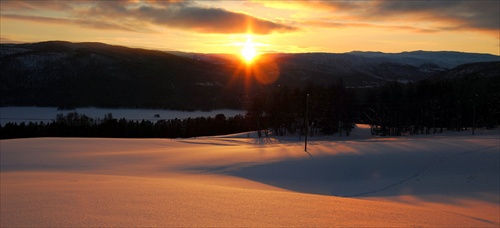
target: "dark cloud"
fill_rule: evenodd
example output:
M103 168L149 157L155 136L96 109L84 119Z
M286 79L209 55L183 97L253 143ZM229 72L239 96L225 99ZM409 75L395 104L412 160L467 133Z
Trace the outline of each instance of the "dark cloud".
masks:
M436 19L441 20L447 20L456 24L457 27L493 30L498 30L500 26L500 1L496 0L491 1L482 1L478 0L474 1L469 0L467 1L428 1L424 2L416 1L412 1L408 2L404 1L383 1L376 9L376 13L379 15L394 13L399 15L404 14L415 14L419 13L427 16L428 20Z
M500 27L500 1L496 0L477 0L451 1L406 1L387 0L383 1L325 1L315 5L318 6L331 9L336 13L345 13L351 20L368 21L374 21L403 20L407 19L409 23L422 21L425 22L439 22L448 23L449 26L438 28L427 28L432 30L437 29L446 30L473 29L493 31L498 31Z
M41 9L46 9L50 10L61 11L72 10L72 6L69 2L57 1L22 1L9 0L5 1L0 1L0 6L3 12L4 11L14 11L12 10L24 12L31 11L35 11Z
M285 25L262 19L251 16L246 14L233 12L218 8L184 7L180 8L158 9L144 6L137 10L141 13L141 18L147 18L153 21L157 24L165 25L171 27L193 30L197 32L208 33L223 33L221 34L238 33L269 34L275 32L289 32L297 29L294 27Z
M57 23L61 21L66 21L83 26L104 29L119 29L127 31L152 31L153 25L162 26L204 33L216 33L223 34L251 32L257 34L268 34L276 32L290 32L298 30L293 24L278 22L256 17L242 13L229 11L221 8L214 8L204 7L193 1L184 1L148 0L143 1L121 0L99 1L47 1L0 1L3 16L8 14L12 18L16 15L25 19L40 17L43 21ZM323 0L325 1L291 1L291 4L301 4L305 10L312 8L328 9L332 11L331 19L324 20L320 25L333 27L346 26L379 26L383 23L388 26L421 32L432 32L456 30L478 30L498 33L500 25L500 0L471 0L455 1L451 0L431 1L416 0L338 1ZM43 10L54 12L57 16L45 17L39 14ZM294 23L314 26L314 23L305 23L301 20Z
M220 8L210 8L199 6L193 2L161 1L143 1L141 2L124 0L120 1L115 0L113 1L76 1L72 2L54 1L33 1L29 2L9 1L1 5L10 18L14 18L27 20L32 19L42 19L42 21L55 23L62 22L69 22L83 26L104 29L120 29L128 31L144 31L146 23L204 33L217 33L221 34L242 33L267 34L278 32L289 32L297 30L295 27L259 18L249 15L241 13L228 11ZM36 16L29 14L41 9L46 10L58 11L61 10L67 16L57 18ZM140 25L136 29L134 25Z

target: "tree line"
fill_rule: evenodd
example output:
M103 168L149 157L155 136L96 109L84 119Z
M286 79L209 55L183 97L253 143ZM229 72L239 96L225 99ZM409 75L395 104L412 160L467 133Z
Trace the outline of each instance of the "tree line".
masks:
M139 121L112 118L112 114L105 115L104 119L93 119L77 113L59 114L52 123L9 123L4 126L0 126L1 138L42 137L96 137L169 138L219 135L250 131L257 131L260 138L271 133L276 136L294 135L301 136L307 132L311 137L317 135L343 135L348 136L355 123L363 123L372 125L372 134L383 135L403 135L439 133L445 129L458 131L480 127L495 128L500 122L500 77L483 78L472 75L451 80L424 80L413 83L404 83L392 82L380 87L364 88L350 88L340 79L330 86L307 84L303 89L277 85L271 85L252 90L241 103L247 112L245 116L240 115L227 118L222 114L210 117L149 121L145 120Z
M474 74L449 80L437 80L431 79L410 83L392 82L380 87L362 88L350 88L340 79L332 85L328 86L308 84L304 89L297 89L291 90L285 86L274 85L254 94L246 106L248 113L257 129L265 129L270 128L276 135L297 134L303 135L307 131L312 137L316 134L327 135L335 134L348 136L354 123L364 123L372 125L372 134L381 135L406 135L439 133L445 130L459 131L473 129L480 127L495 128L500 122L500 77L480 77Z
M390 83L380 88L365 90L363 102L359 104L359 110L363 112L361 116L365 122L377 126L377 130L381 135L426 134L441 132L445 129L459 131L473 129L479 127L494 128L499 124L500 118L500 77L488 78L483 78L473 75L451 80L425 80L410 84Z
M320 134L325 135L329 135L343 132L348 135L356 119L355 104L355 95L354 90L347 88L341 79L329 87L310 84L303 89L290 89L286 86L275 85L256 93L245 105L250 122L252 122L261 135L259 129L270 129L276 136L283 136L288 134L299 135L304 135L306 132L312 136Z
M124 118L117 119L113 117L111 113L105 115L103 119L94 119L82 114L75 112L71 112L65 115L59 113L54 121L46 123L42 122L16 123L8 123L0 127L0 133L1 139L36 137L98 137L121 138L169 138L205 136L229 134L253 130L244 116L240 115L232 117L227 117L223 114L219 114L214 117L202 117L181 119L159 120L155 122L147 120L138 121L136 120L127 120Z

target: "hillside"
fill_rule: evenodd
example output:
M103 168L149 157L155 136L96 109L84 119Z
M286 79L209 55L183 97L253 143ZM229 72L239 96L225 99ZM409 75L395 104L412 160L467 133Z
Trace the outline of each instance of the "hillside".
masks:
M425 52L421 51L392 54L373 52L354 52L341 54L325 53L281 54L264 54L251 67L252 76L259 72L261 79L245 76L249 69L234 55L203 54L174 52L170 53L159 51L122 47L98 43L73 43L61 41L50 41L41 43L21 44L0 44L0 106L33 106L79 107L88 106L111 107L138 107L194 110L198 109L209 110L224 108L242 109L247 98L274 85L283 85L293 88L303 88L306 84L329 85L341 79L349 87L373 87L396 81L405 83L418 81L437 75L443 75L451 68L461 64L480 62L498 61L498 56L481 54L450 52ZM493 69L488 66L480 66L489 69Z
M481 54L445 51L437 52L419 51L396 53L368 52L353 51L348 53L308 53L286 54L282 53L270 54L265 54L264 57L277 65L280 70L280 77L277 83L301 87L307 82L318 84L328 85L341 78L349 87L367 87L378 86L395 81L405 83L419 81L444 72L464 64L483 62L491 62L500 61L500 56L496 56L488 54ZM215 64L232 65L236 65L238 60L233 56L229 55L207 54L189 54L194 58L201 59ZM185 53L174 52L178 55L189 56Z
M14 45L2 45L1 52L0 70L1 74L0 81L2 85L0 89L2 96L1 105L77 106L136 107L155 107L180 109L199 108L218 108L210 105L222 104L231 98L218 88L225 84L228 79L223 70L213 64L169 54L163 52L93 43L45 42L41 43ZM199 97L211 99L198 100ZM185 103L192 104L192 107L186 106Z
M500 77L500 61L495 62L488 62L470 63L461 65L449 70L444 71L439 74L434 75L433 79L440 79L444 80L449 79L457 79L467 77L490 78Z

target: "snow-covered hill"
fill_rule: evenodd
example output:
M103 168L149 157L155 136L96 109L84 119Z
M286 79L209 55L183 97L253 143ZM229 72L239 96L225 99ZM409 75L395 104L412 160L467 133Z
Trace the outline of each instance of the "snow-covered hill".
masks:
M113 227L134 226L138 227L161 226L287 226L356 227L360 226L381 227L393 226L458 227L498 227L500 223L500 183L499 131L478 131L475 136L463 135L419 136L392 138L370 137L366 128L356 128L352 134L358 137L326 140L311 140L306 154L302 141L283 138L255 138L251 134L171 140L163 139L135 139L45 138L1 140L0 222L2 227L55 226Z

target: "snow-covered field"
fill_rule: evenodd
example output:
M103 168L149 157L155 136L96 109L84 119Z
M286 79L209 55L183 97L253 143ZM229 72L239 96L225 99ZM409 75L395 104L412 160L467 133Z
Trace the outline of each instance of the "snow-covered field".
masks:
M1 158L1 227L41 226L45 227L68 226L86 227L217 226L399 226L499 227L500 223L500 131L477 131L475 136L463 133L427 136L396 137L370 137L367 129L356 128L351 137L312 138L308 145L308 153L304 152L304 144L295 137L257 138L250 134L184 139L108 139L86 138L44 138L0 140Z

